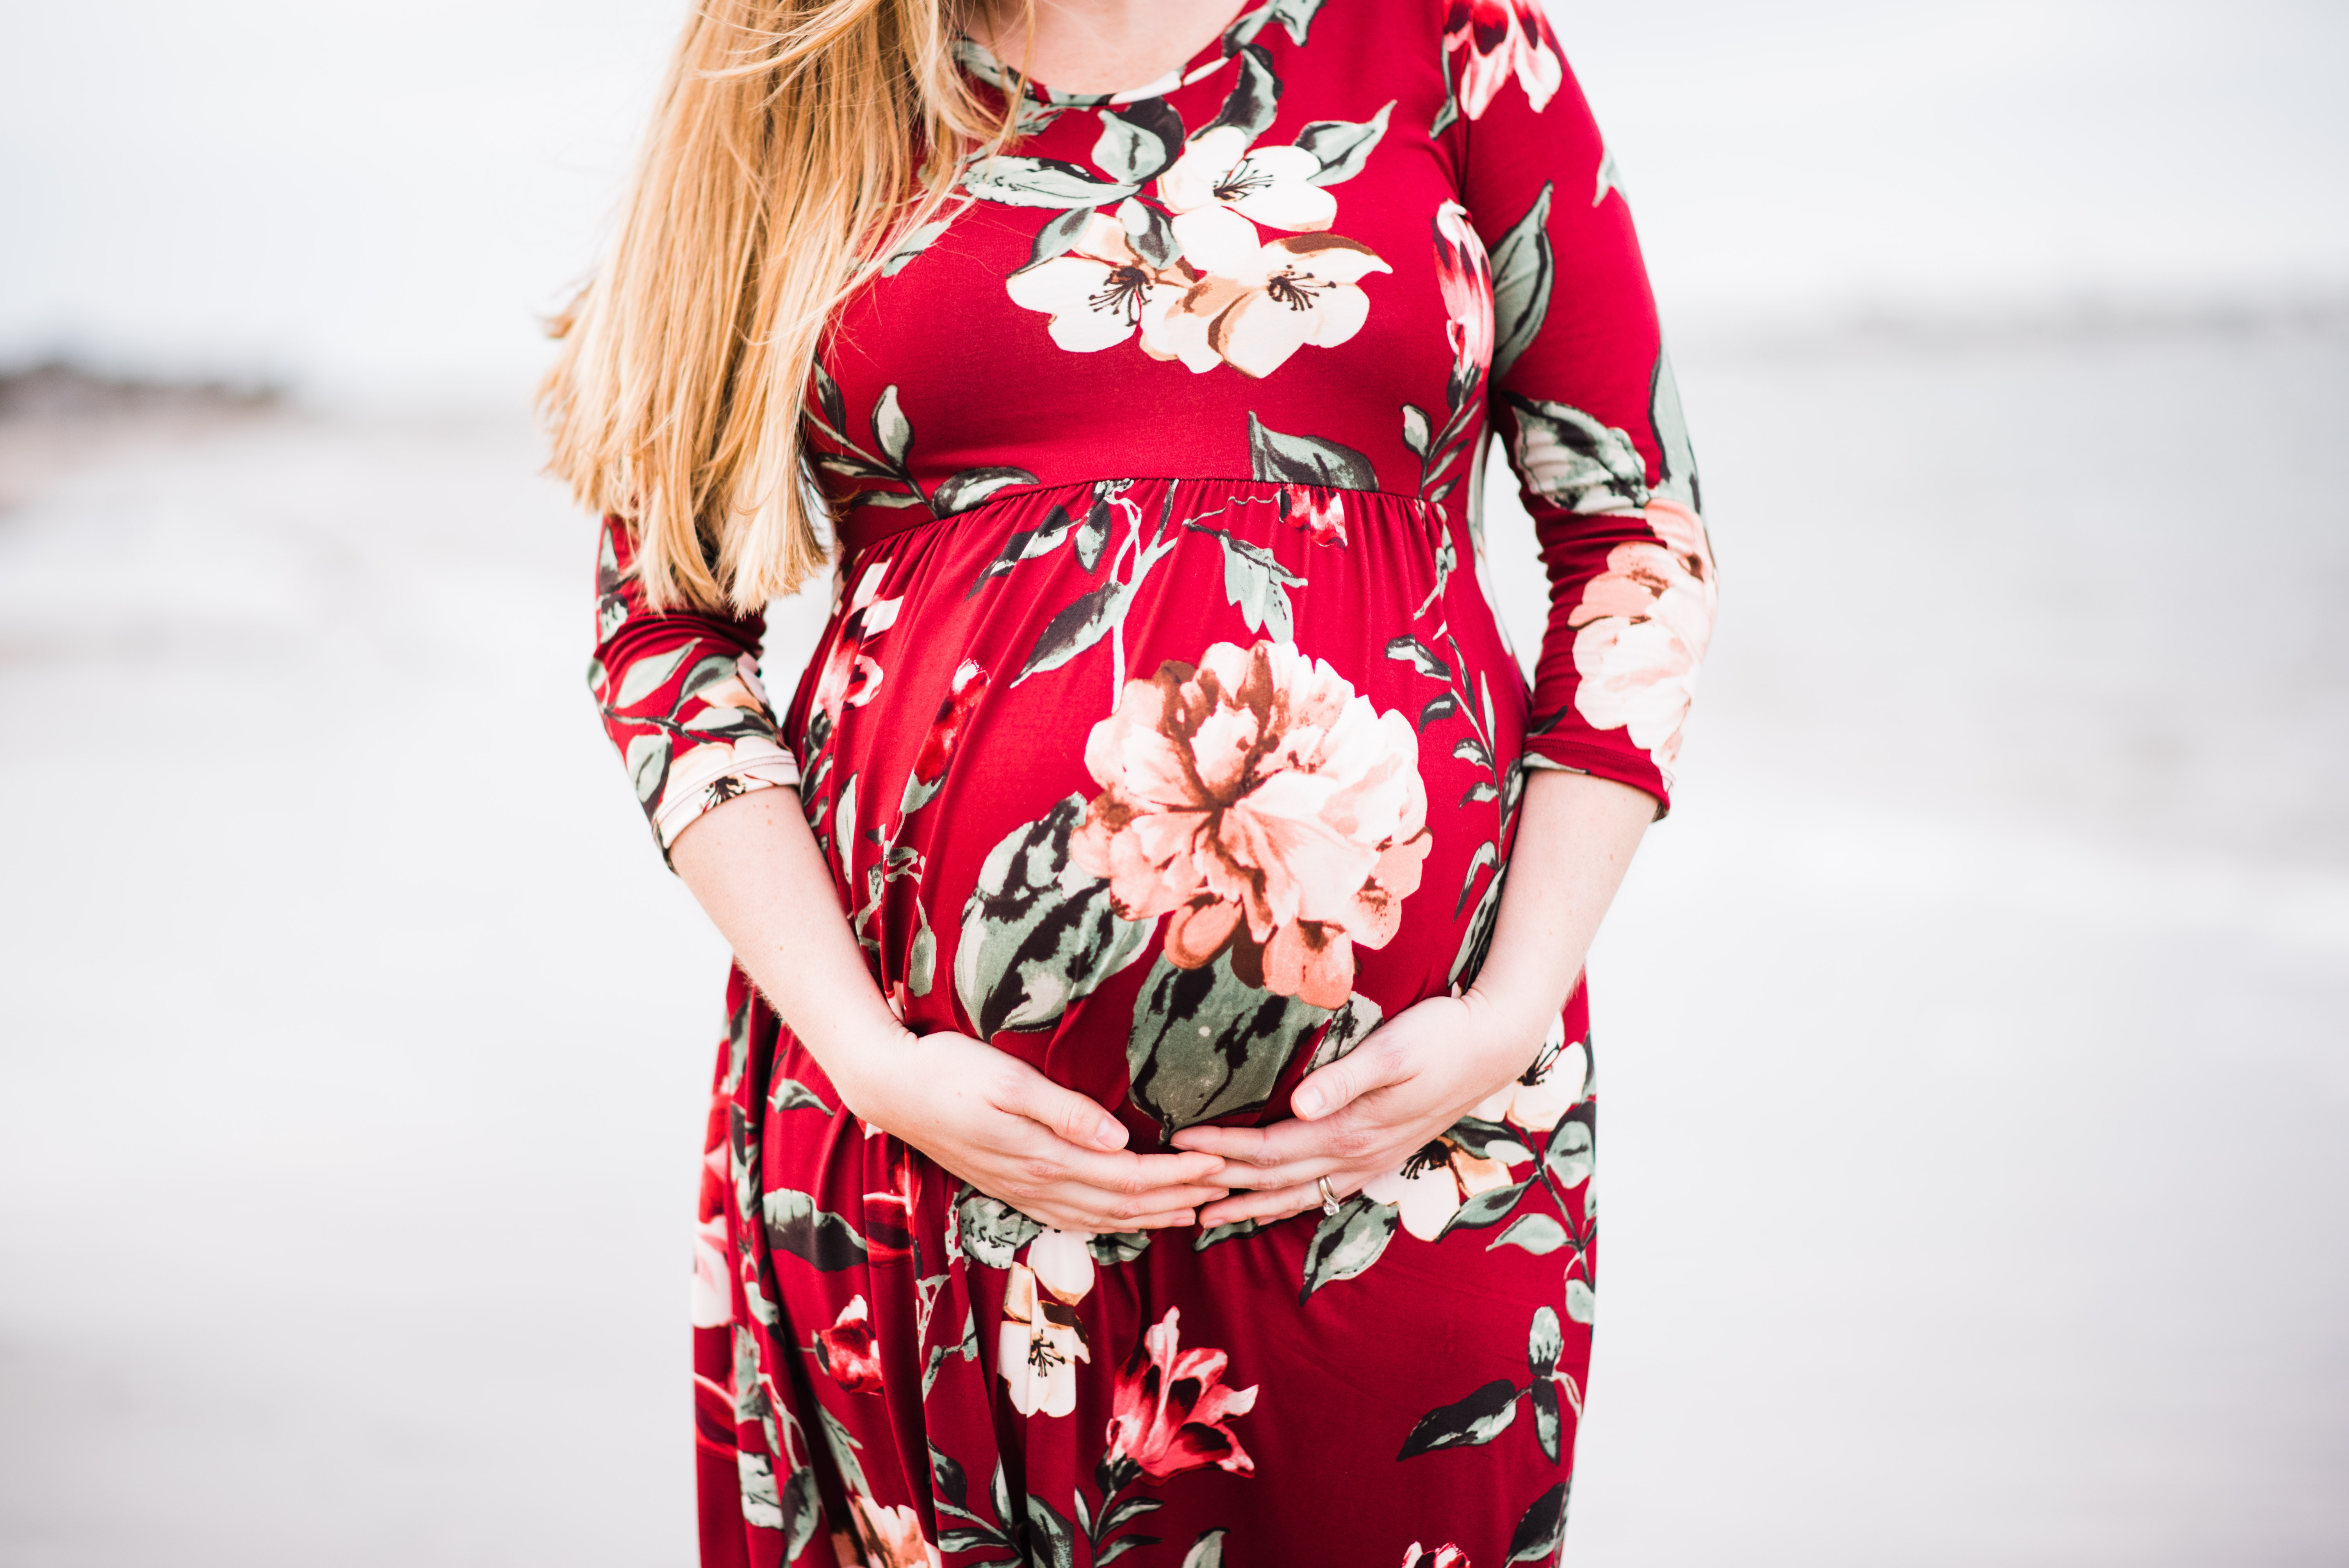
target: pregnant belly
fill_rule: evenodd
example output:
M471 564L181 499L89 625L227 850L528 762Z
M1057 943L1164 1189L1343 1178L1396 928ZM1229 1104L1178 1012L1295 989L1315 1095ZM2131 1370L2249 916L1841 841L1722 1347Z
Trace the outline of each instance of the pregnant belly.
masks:
M803 766L802 795L873 971L911 1027L977 1034L1118 1110L1138 1132L1285 1115L1288 1086L1403 1006L1470 980L1489 937L1519 784L1525 690L1489 611L1434 513L1404 498L1226 480L1139 480L1032 491L875 542L843 565L843 597L786 723Z

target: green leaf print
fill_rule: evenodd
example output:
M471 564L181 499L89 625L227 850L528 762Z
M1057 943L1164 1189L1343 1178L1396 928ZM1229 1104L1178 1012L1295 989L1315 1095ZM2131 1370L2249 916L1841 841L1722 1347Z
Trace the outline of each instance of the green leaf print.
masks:
M1461 705L1452 694L1446 692L1430 700L1422 710L1418 721L1418 727L1423 732L1431 724L1444 718L1454 716L1461 711Z
M1570 1110L1552 1132L1543 1161L1561 1190L1569 1189L1590 1178L1594 1166L1595 1142L1593 1132L1594 1109L1587 1103Z
M884 454L902 471L914 439L913 429L901 407L897 387L893 384L886 387L876 401L871 419L873 432Z
M1645 464L1628 434L1566 404L1505 393L1503 400L1515 416L1511 447L1517 470L1529 489L1546 500L1581 513L1644 507L1651 493L1645 480Z
M1490 375L1496 383L1538 335L1549 308L1555 275L1554 257L1547 232L1553 186L1546 181L1537 198L1520 221L1505 232L1491 253L1495 337Z
M1454 678L1450 665L1416 636L1404 635L1393 638L1386 645L1385 653L1390 659L1411 664L1422 675L1430 678L1448 683ZM1422 713L1422 727L1430 720L1430 716L1440 717L1458 709L1455 702L1442 714L1436 713L1436 704L1432 702Z
M1423 459L1428 456L1433 437L1433 428L1429 416L1415 405L1406 403L1402 406L1402 438L1408 449Z
M816 1473L812 1467L803 1466L792 1471L782 1493L781 1507L786 1534L785 1561L796 1558L814 1537L822 1515Z
M816 1093L796 1079L777 1078L770 1090L769 1102L771 1110L777 1113L796 1109L813 1109L827 1116L833 1115L833 1109L825 1104Z
M781 1531L785 1522L777 1490L771 1457L741 1450L737 1456L740 1508L744 1521L754 1527Z
M962 176L963 188L980 199L1008 205L1062 210L1096 208L1136 194L1136 183L1102 181L1077 164L1060 160L1020 156L998 155L976 164Z
M1075 526L1075 521L1063 506L1054 505L1041 522L1032 529L1015 529L1009 534L999 552L980 573L966 594L966 599L974 595L988 582L1009 573L1020 562L1043 557L1064 542Z
M1091 154L1096 165L1114 179L1138 185L1155 178L1176 160L1184 145L1185 129L1180 116L1164 98L1152 98L1099 111L1103 129Z
M1361 1275L1380 1259L1399 1226L1400 1208L1357 1194L1342 1202L1337 1214L1322 1216L1305 1257L1299 1299L1300 1305L1325 1285Z
M1151 1244L1154 1236L1148 1232L1098 1233L1088 1237L1086 1243L1087 1251L1097 1263L1112 1265L1129 1263L1141 1255Z
M872 1490L854 1451L863 1446L840 1420L818 1401L816 1406L828 1448L838 1470L842 1482L852 1491L869 1497Z
M1452 1216L1439 1235L1438 1240L1458 1230L1489 1227L1506 1218L1530 1186L1533 1177L1525 1181L1481 1192L1466 1201Z
M667 683L695 645L688 643L667 653L640 659L631 664L612 705L616 708L626 709L645 699Z
M1043 224L1032 244L1027 266L1033 267L1065 253L1080 242L1096 212L1090 207L1075 207L1058 214Z
M1085 797L1071 793L1043 818L1013 830L988 853L965 910L953 975L957 1000L980 1039L1002 1031L1046 1026L1138 957L1155 922L1131 922L1116 915L1109 884L1073 864L1069 854L1070 837L1087 813Z
M638 736L630 741L624 761L638 802L647 806L659 796L666 783L671 754L671 742L666 732Z
M1565 1245L1568 1239L1566 1231L1557 1219L1546 1213L1536 1212L1517 1216L1485 1249L1491 1251L1505 1245L1516 1245L1536 1255L1545 1255Z
M1009 1269L1018 1250L1040 1234L1044 1226L1005 1202L967 1186L957 1203L960 1247L968 1261L997 1269Z
M1593 1323L1595 1316L1595 1292L1587 1282L1579 1278L1570 1278L1566 1282L1565 1297L1568 1316L1577 1322L1588 1326Z
M823 417L835 433L844 431L846 421L843 397L835 380L820 362L812 367L818 404Z
M965 1505L967 1494L966 1473L958 1462L932 1445L928 1449L936 1494L958 1509Z
M1447 985L1463 986L1473 985L1490 949L1506 872L1498 871L1487 882L1465 928L1463 940L1447 976ZM1473 865L1468 886L1474 886L1475 869ZM1479 860L1491 845L1480 846Z
M1175 547L1175 541L1163 540L1142 550L1130 580L1112 580L1066 605L1045 626L1029 659L1012 684L1016 685L1035 674L1058 668L1084 653L1122 624L1134 595L1151 569Z
M1154 268L1170 268L1181 252L1168 220L1163 211L1130 198L1119 205L1115 212L1133 250L1146 263Z
M1328 488L1374 490L1378 488L1375 469L1364 455L1342 444L1319 437L1288 434L1268 429L1251 410L1249 417L1249 445L1253 478L1260 481L1303 484Z
M1129 1038L1130 1099L1170 1133L1195 1123L1262 1108L1305 1034L1331 1015L1325 1009L1247 984L1234 974L1228 948L1206 966L1184 970L1161 954L1143 986Z
M1282 566L1271 552L1238 539L1229 533L1194 522L1185 527L1217 540L1225 555L1225 587L1227 602L1239 609L1249 632L1269 629L1274 639L1285 643L1294 641L1294 615L1286 588L1305 586L1307 581Z
M1495 1379L1456 1403L1428 1411L1414 1426L1397 1456L1399 1461L1442 1449L1488 1444L1512 1425L1516 1415L1516 1402L1521 1392L1509 1379Z
M907 266L951 227L956 214L949 214L927 221L905 233L884 262L880 270L883 276L894 277Z
M1224 53L1228 56L1243 44L1249 42L1267 26L1277 21L1286 27L1293 40L1300 46L1306 43L1310 23L1325 0L1266 0L1265 4L1242 15L1226 28L1223 43ZM1186 1562L1185 1568L1194 1568Z
M1348 1054L1382 1021L1382 1011L1375 1000L1355 992L1331 1018L1309 1063L1307 1072L1314 1072Z
M1034 1568L1074 1568L1074 1535L1069 1520L1031 1492L1027 1499L1025 1527L1021 1532L1025 1540L1027 1562Z
M1568 1485L1561 1482L1548 1490L1529 1507L1514 1532L1503 1568L1519 1563L1539 1563L1553 1559L1561 1544L1566 1522Z
M819 1209L812 1195L786 1189L766 1191L761 1204L771 1244L805 1261L820 1270L833 1272L859 1265L866 1259L867 1250L864 1239L842 1215Z
M1223 1544L1226 1532L1224 1529L1214 1529L1202 1533L1186 1553L1181 1568L1223 1568Z
M1562 1420L1557 1385L1545 1378L1535 1382L1528 1391L1528 1401L1534 1416L1537 1440L1546 1459L1555 1465L1561 1458Z
M1661 350L1651 376L1651 422L1661 455L1661 480L1656 492L1701 514L1702 510L1697 468L1683 415L1675 378L1668 356Z
M1217 1243L1255 1234L1261 1227L1258 1221L1251 1218L1214 1226L1200 1232L1193 1244L1195 1252L1199 1252Z
M1304 126L1294 145L1314 156L1321 167L1307 179L1309 183L1326 186L1342 182L1359 174L1385 133L1395 103L1392 99L1366 122L1315 121Z
M1260 46L1244 43L1237 50L1240 74L1215 119L1190 138L1194 142L1211 131L1226 127L1237 127L1252 140L1268 129L1276 117L1282 85L1273 69L1268 53Z
M927 503L935 515L943 518L972 509L1006 489L1040 483L1037 476L1025 469L1009 466L989 466L958 471L938 484L931 493Z
M1527 1347L1528 1370L1536 1380L1547 1380L1555 1372L1563 1349L1562 1329L1556 1313L1547 1305L1537 1308L1529 1326Z

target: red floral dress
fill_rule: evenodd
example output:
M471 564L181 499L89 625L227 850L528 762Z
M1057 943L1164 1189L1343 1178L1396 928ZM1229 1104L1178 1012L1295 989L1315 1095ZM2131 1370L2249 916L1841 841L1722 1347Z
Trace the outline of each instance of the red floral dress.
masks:
M912 1028L968 1031L1117 1110L1144 1150L1185 1125L1283 1119L1292 1085L1404 1007L1472 981L1490 939L1527 769L1580 769L1665 796L1715 593L1694 470L1625 203L1602 141L1532 0L1263 0L1178 72L1114 98L1029 91L1016 153L965 168L956 200L842 310L805 417L843 521L837 603L821 647L779 719L758 684L759 621L647 610L619 525L605 530L595 690L661 844L713 804L755 788L796 788L874 976ZM1593 1107L1586 1003L1578 992L1528 1073L1332 1213L1185 1232L1081 1236L1048 1229L846 1114L833 1085L736 973L710 1114L696 1312L703 1562L1234 1566L1547 1563L1560 1543L1594 1309ZM1480 586L1477 507L1488 432L1498 433L1537 522L1554 605L1530 692ZM996 63L967 47L966 67L1000 88Z

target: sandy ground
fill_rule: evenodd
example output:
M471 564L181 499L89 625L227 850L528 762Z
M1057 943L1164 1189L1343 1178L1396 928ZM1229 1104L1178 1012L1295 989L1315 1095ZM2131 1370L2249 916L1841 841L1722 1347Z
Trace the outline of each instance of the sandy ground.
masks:
M2349 1562L2349 668L2338 606L2349 593L2349 335L2299 329L1787 345L1682 355L1726 583L1726 607L1675 818L1655 832L1595 959L1608 1126L1605 1310L1567 1560L1604 1568L2013 1564L2293 1568ZM14 1568L687 1564L691 1554L685 1314L689 1212L723 953L654 855L585 696L587 528L541 478L526 428L244 413L80 430L77 457L0 472L0 1563Z

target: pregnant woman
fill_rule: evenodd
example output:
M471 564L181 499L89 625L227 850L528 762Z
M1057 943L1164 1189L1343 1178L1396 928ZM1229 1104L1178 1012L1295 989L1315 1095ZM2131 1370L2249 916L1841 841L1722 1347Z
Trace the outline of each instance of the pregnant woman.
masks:
M688 25L615 252L576 309L547 396L560 470L604 513L594 691L657 841L737 954L709 1123L695 1325L703 1563L1282 1568L1549 1563L1560 1547L1595 1306L1594 1099L1581 959L1645 825L1662 810L1716 592L1693 466L1622 190L1537 0L708 0ZM1481 583L1479 500L1488 444L1503 448L1537 523L1552 606L1529 690ZM835 539L834 606L818 650L780 713L759 681L761 606L818 567Z

